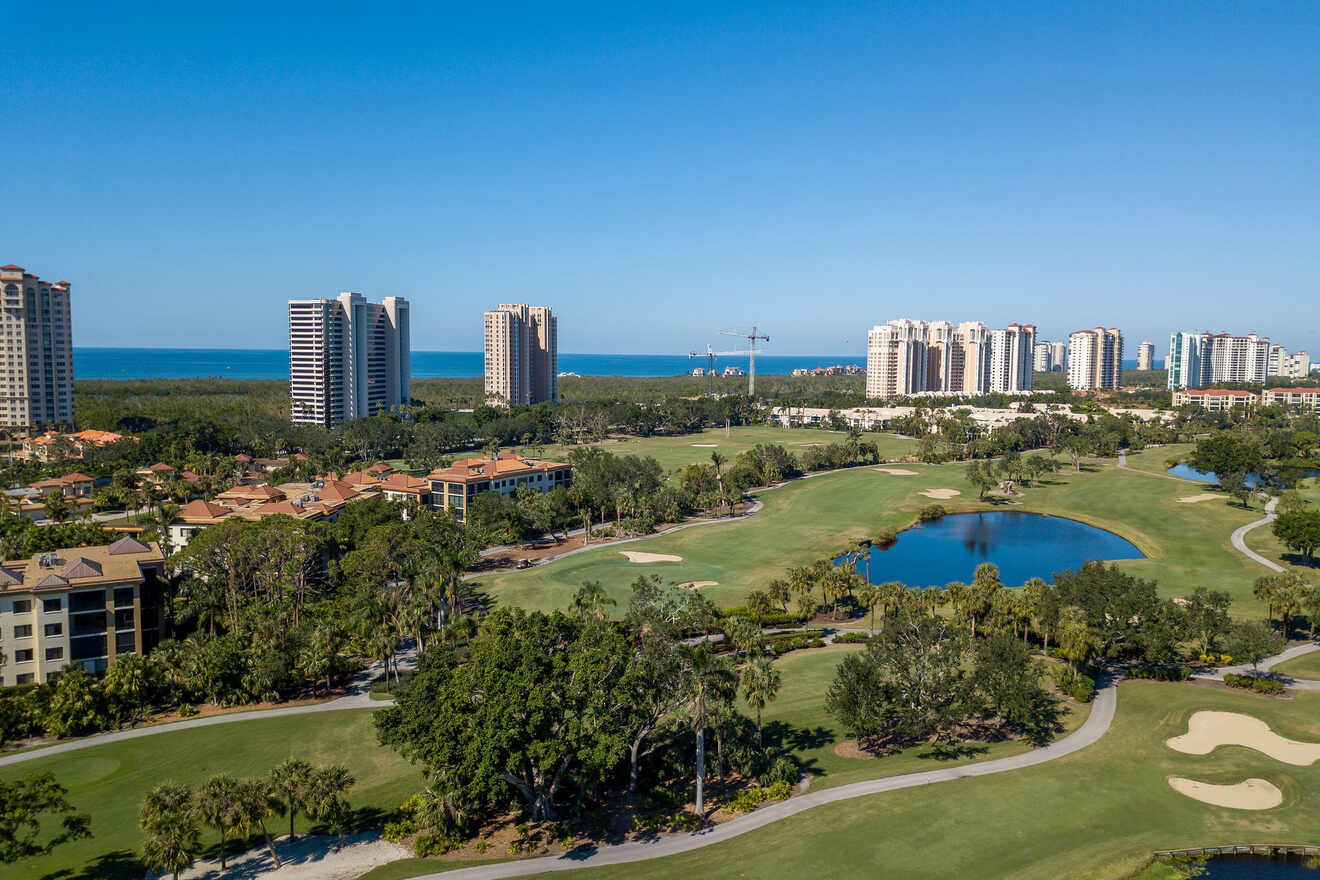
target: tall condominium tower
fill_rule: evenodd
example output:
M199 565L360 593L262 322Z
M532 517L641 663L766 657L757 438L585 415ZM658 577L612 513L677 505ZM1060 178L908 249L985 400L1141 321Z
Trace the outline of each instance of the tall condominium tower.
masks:
M1035 325L1010 324L1006 329L990 331L990 373L989 390L993 392L1005 392L1028 391L1033 388L1033 367L1035 331Z
M379 303L368 302L360 293L344 292L334 299L289 300L291 419L295 423L318 424L328 428L345 420L373 415L405 405L410 401L410 317L407 299L389 296Z
M1202 385L1227 382L1257 384L1263 384L1267 377L1270 342L1268 337L1260 337L1253 333L1243 336L1233 336L1227 333L1213 334L1202 334Z
M907 319L899 319L875 326L868 332L868 350L866 392L868 397L882 398L908 395L927 390L927 322Z
M1146 371L1154 369L1155 344L1150 341L1144 341L1139 344L1137 355L1137 369Z
M1048 372L1052 370L1051 355L1051 345L1047 342L1038 342L1034 345L1033 352L1033 368L1034 372Z
M1169 352L1166 363L1168 389L1173 390L1195 389L1202 386L1202 333L1190 331L1176 331L1171 334Z
M1069 335L1068 368L1068 385L1075 390L1115 389L1121 386L1122 378L1123 340L1121 331L1115 328L1099 328L1077 331Z
M558 403L557 320L549 307L520 304L500 304L496 310L484 312L485 393L488 400L510 405L534 403L544 401Z
M0 323L0 424L19 427L62 426L71 427L74 422L72 345L71 340L70 287L67 281L47 282L15 265L0 266L0 287L2 310Z

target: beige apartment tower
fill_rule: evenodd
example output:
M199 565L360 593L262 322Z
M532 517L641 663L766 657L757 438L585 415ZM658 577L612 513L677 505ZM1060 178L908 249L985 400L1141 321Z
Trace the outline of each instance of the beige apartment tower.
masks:
M1143 371L1154 370L1155 354L1155 346L1153 342L1149 341L1144 341L1138 346L1137 355L1137 369Z
M343 421L398 409L410 402L410 310L406 298L386 297L381 303L369 303L360 293L344 292L335 299L289 300L291 421L331 427Z
M1123 335L1117 328L1097 328L1090 330L1080 330L1069 335L1068 371L1068 385L1075 390L1112 390L1122 386Z
M545 401L558 403L557 320L549 307L520 304L500 304L496 310L485 312L483 317L485 394L488 401L509 405L530 404Z
M0 425L15 427L59 426L72 427L74 423L72 342L71 337L70 286L67 281L47 282L15 265L0 266L0 353Z

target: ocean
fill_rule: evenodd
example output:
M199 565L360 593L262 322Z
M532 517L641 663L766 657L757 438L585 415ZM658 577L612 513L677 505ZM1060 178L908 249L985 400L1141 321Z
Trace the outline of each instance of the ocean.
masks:
M122 348L74 347L74 374L77 379L219 378L236 379L288 379L289 369L288 350ZM560 353L558 370L586 376L652 377L681 375L706 364L704 356L699 359L678 355L585 354ZM413 379L481 377L484 368L482 352L411 352L411 370ZM866 363L864 354L827 356L786 356L757 353L757 371L761 374L786 374L797 368ZM747 357L716 358L717 370L731 365L747 370Z

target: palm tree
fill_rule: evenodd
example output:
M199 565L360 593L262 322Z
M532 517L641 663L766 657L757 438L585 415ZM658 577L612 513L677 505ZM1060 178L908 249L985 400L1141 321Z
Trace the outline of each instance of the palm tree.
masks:
M269 779L257 778L239 782L239 827L247 836L256 831L260 831L266 843L277 870L282 864L265 823L266 818L275 815L282 815L285 809L281 793Z
M702 643L697 645L680 645L680 656L685 668L685 689L686 713L696 735L696 769L695 810L698 817L704 820L705 730L713 704L727 700L734 687L733 676L727 665L719 662L711 655L706 644Z
M146 796L140 807L139 827L145 836L143 858L148 867L155 871L168 872L177 880L180 872L192 866L201 847L194 793L185 786L170 782L157 784Z
M312 777L307 808L308 814L319 821L325 821L338 836L338 850L342 850L350 817L349 805L344 793L355 783L355 779L346 768L336 765L314 770Z
M1255 580L1253 588L1253 596L1259 600L1267 604L1267 620L1272 622L1274 614L1277 587L1276 580L1273 576L1262 575Z
M712 451L711 456L711 460L714 471L719 493L719 500L728 504L730 517L733 511L732 503L726 491L723 473L723 467L728 460L717 451Z
M742 667L740 679L742 694L748 705L755 709L758 740L758 748L764 751L762 732L762 709L776 698L782 683L781 675L771 659L763 656L753 660Z
M220 837L220 863L222 872L226 869L226 856L225 849L229 833L241 824L241 813L240 784L234 777L222 773L211 776L202 786L198 793L197 804L198 815L204 823L218 830Z
M309 796L313 767L303 760L290 758L273 768L270 775L272 785L286 803L290 824L289 839L292 843L295 839L295 818L299 807L304 809Z
M1094 646L1095 642L1087 624L1085 611L1077 606L1066 606L1061 609L1058 627L1058 641L1060 648L1075 672L1079 662L1086 660Z
M581 619L594 618L598 620L604 620L606 616L605 607L617 605L617 601L609 596L603 587L600 581L584 581L574 596L572 603L573 612Z

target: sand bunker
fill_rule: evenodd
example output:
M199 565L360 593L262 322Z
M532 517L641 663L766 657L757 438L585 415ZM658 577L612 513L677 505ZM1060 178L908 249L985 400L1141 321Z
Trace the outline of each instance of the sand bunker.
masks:
M917 472L905 469L893 468L879 467L874 469L883 473L898 476L906 476L917 475Z
M675 555L630 551L618 551L627 558L629 562L636 563L683 562L683 557Z
M1251 778L1232 785L1218 785L1201 782L1181 777L1168 777L1168 784L1176 791L1186 796L1211 805L1242 810L1265 810L1278 806L1283 798L1281 790L1265 779Z
M693 447L702 448L717 448L719 444L709 443L694 443L689 445Z
M1308 766L1320 758L1320 744L1289 740L1274 733L1266 723L1254 717L1238 713L1202 710L1194 713L1188 721L1188 734L1167 739L1166 745L1175 750L1189 754L1206 755L1221 745L1239 745L1259 751L1276 760L1300 766Z
M1196 495L1182 497L1177 499L1178 503L1199 503L1218 499L1223 496L1213 494L1204 493Z
M694 581L680 583L676 585L679 589L692 590L696 590L704 587L715 586L719 582L708 580Z
M923 489L919 494L931 498L941 500L947 500L962 494L959 490L944 488Z

